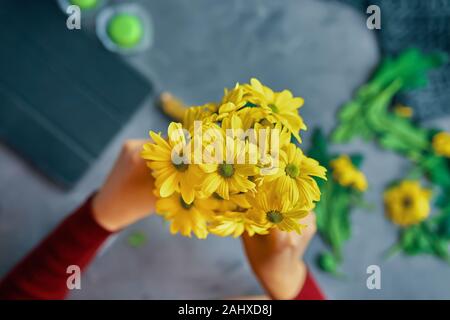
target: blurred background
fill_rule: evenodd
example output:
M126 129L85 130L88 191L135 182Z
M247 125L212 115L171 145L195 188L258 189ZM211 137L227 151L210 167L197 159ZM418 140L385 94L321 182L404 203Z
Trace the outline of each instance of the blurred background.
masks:
M189 0L79 1L80 6L92 4L92 9L81 10L81 30L67 28L65 7L70 1L51 1L2 0L0 6L0 276L4 275L16 262L102 183L125 139L147 137L148 130L165 131L169 120L156 106L155 101L160 91L169 91L189 105L195 105L219 99L224 88L255 77L275 90L289 89L306 100L301 113L309 128L320 127L327 133L336 125L336 112L369 77L381 58L412 46L428 51L439 50L450 53L450 0L384 0L372 1L342 0L231 0L225 1ZM219 298L263 293L243 257L240 240L210 236L206 241L169 235L168 226L158 217L151 217L125 230L110 241L84 275L81 290L72 292L71 298L88 299L156 299ZM366 157L362 168L371 186L365 198L376 206L370 213L358 208L352 215L353 235L345 247L343 270L345 279L337 279L316 269L314 259L323 244L317 236L308 251L306 259L327 297L333 299L450 299L450 265L429 256L407 257L400 254L387 260L382 255L397 240L397 229L383 217L382 194L386 183L406 170L407 162L395 154L357 140L345 146L334 146L335 150L361 152ZM413 108L420 124L450 130L450 71L448 65L430 73L430 83L426 88L410 92L398 99ZM145 22L137 34L143 40L135 46L120 30L105 30L104 20L120 10L140 16ZM382 290L368 290L366 268L375 263L382 271ZM366 25L368 4L377 4L381 10L381 30L369 30ZM304 147L309 146L310 130L304 134Z

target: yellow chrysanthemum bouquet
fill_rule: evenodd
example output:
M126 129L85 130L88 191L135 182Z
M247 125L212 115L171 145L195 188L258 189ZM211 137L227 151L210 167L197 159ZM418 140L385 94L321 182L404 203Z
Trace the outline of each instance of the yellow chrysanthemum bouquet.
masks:
M268 233L271 228L301 233L303 226L300 220L308 214L320 197L320 191L314 177L325 179L326 169L315 160L304 155L301 149L290 140L301 142L299 132L307 128L298 112L304 101L287 90L275 92L252 78L249 84L238 84L231 90L226 89L221 102L187 108L182 123L171 122L166 137L150 131L151 142L144 145L142 156L147 162L155 179L156 211L170 222L170 230L172 234L180 233L190 237L192 233L203 240L210 233L220 236L239 236L246 232L250 235Z

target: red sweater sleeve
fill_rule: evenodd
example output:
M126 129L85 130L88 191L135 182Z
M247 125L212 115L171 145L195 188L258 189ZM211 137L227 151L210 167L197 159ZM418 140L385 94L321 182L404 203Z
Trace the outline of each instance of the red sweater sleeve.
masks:
M295 300L325 300L325 297L317 283L313 277L310 271L308 270L304 285L300 291L294 299Z
M66 281L71 274L66 273L69 265L78 265L81 270L86 267L95 255L96 251L111 233L103 228L94 220L91 209L92 196L84 204L68 217L29 254L17 265L6 276L0 283L0 299L63 299L66 295L68 290Z

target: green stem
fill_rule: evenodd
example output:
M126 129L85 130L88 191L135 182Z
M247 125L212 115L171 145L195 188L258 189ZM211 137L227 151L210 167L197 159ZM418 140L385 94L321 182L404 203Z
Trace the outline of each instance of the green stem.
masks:
M396 244L391 246L383 256L383 260L384 259L386 260L390 258L401 251L402 247L399 243Z

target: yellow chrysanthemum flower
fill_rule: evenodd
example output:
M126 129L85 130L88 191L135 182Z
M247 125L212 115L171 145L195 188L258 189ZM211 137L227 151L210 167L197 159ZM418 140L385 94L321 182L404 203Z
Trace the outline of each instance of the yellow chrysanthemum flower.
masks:
M222 105L227 103L231 103L237 107L235 108L240 108L244 106L246 104L246 100L244 98L246 92L243 86L242 86L238 83L236 83L234 88L230 89L226 88L224 90L224 95L221 102Z
M218 114L216 114L211 117L211 121L222 121L230 118L235 115L239 116L243 123L243 129L246 130L253 127L255 124L260 122L267 117L267 110L260 107L249 107L244 105L243 107L239 107L231 102L228 102L221 105L218 110Z
M251 181L250 177L256 175L258 171L255 165L230 163L222 162L223 163L201 164L198 166L207 174L201 186L201 191L205 194L209 195L216 193L221 197L228 200L233 193L246 192L255 188L255 183ZM239 157L239 154L235 156L235 158Z
M202 199L197 199L189 204L184 201L182 196L176 192L166 198L160 198L156 203L156 212L170 221L170 232L173 234L180 233L184 236L191 237L192 232L200 239L205 239L208 233L207 228L207 222L213 217L213 213L211 211L206 205L202 204Z
M265 117L266 119L267 111L262 108L254 107L245 107L236 112L236 114L241 118L243 125L243 129L246 130L250 128L254 128L256 124L264 122Z
M403 226L407 226L419 223L427 218L430 212L430 207L431 191L421 187L419 181L413 181L405 180L398 185L387 190L384 194L384 201L388 217L396 224Z
M256 192L249 194L248 201L252 206L249 210L249 214L261 225L265 225L269 228L275 227L283 231L295 231L300 234L305 225L300 224L299 219L304 218L309 213L309 209L302 206L296 205L277 190L268 186L264 186Z
M279 167L280 150L287 147L291 140L291 134L286 127L284 127L280 124L267 124L256 123L249 141L254 143L249 143L249 156L257 160L257 165L260 175L255 180L257 184L262 182L264 176L271 175L277 172Z
M187 129L187 130L191 130L194 124L194 121L205 121L210 119L215 113L218 109L218 105L214 103L209 103L199 106L193 106L187 109L187 110L184 114L183 123L183 127Z
M143 159L148 160L148 167L152 169L152 173L155 178L155 185L159 191L160 197L166 197L170 196L175 192L180 192L183 198L186 203L192 203L195 197L195 188L201 179L202 175L202 171L196 166L188 163L193 161L183 161L177 164L172 160L172 152L177 148L186 147L186 141L180 130L182 129L181 124L172 122L169 126L168 131L168 140L163 139L161 135L150 131L150 136L154 142L144 144L141 155ZM181 150L178 156L183 157Z
M215 212L222 213L228 211L232 211L236 210L240 207L240 203L245 205L241 208L246 208L245 204L249 202L246 201L245 193L240 194L236 194L230 195L230 198L228 200L221 197L219 194L215 193L209 196L205 196L201 191L200 193L202 200L202 202L206 207ZM240 199L244 198L244 201Z
M302 118L298 113L298 109L305 103L302 97L294 97L289 90L284 90L280 92L275 92L271 89L263 85L257 80L257 79L252 78L249 85L245 85L245 88L253 94L246 97L253 104L258 105L266 109L268 113L266 116L267 120L273 123L279 123L288 128L292 135L301 143L301 139L299 133L300 130L306 130L307 128Z
M201 186L201 192L208 196L216 193L221 197L227 200L230 199L230 194L234 194L251 190L255 188L255 183L251 181L251 177L258 173L258 169L255 164L248 164L248 144L236 137L227 137L224 128L216 128L214 132L219 136L213 137L217 140L209 139L206 142L203 138L204 148L210 150L210 157L205 158L205 163L199 164L199 166L206 175ZM231 126L239 126L239 121L236 122L232 121ZM217 150L215 147L218 140L220 140Z
M313 177L317 177L326 180L326 168L322 167L317 161L304 155L300 148L291 143L286 148L282 149L280 156L279 167L275 174L268 175L264 177L264 181L271 182L274 189L278 190L281 194L286 195L291 202L307 208L312 208L314 201L319 201L321 193L316 181Z
M209 229L211 233L221 237L232 236L235 238L241 236L245 232L247 232L249 236L253 236L255 234L259 234L263 235L268 233L267 225L261 224L256 221L256 217L252 217L252 213L247 211L242 212L238 211L227 211L221 215L216 217L213 221Z
M330 162L330 166L333 170L333 178L342 186L355 188L357 190L362 192L366 190L368 186L367 181L365 175L354 166L349 156L345 155L341 155L341 156L331 161Z
M279 123L275 124L266 124L256 123L254 126L254 131L256 135L257 144L265 150L269 150L273 142L273 138L279 139L276 144L279 148L283 148L289 145L291 141L291 135L288 129L280 124ZM263 135L260 134L260 130L267 130L267 132ZM262 138L265 141L261 141ZM275 135L275 131L277 134Z
M446 157L450 157L450 133L446 132L442 132L435 134L432 141L432 145L434 150L436 154Z

